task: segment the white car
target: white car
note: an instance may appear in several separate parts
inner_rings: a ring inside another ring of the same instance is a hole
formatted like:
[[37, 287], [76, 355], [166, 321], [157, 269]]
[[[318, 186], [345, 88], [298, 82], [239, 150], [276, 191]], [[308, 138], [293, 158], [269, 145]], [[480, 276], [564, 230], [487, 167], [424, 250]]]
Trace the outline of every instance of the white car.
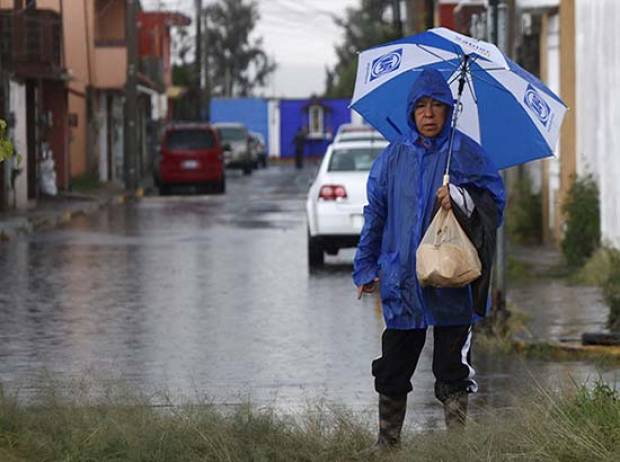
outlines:
[[383, 135], [378, 131], [369, 125], [357, 124], [341, 124], [334, 138], [334, 143], [343, 141], [366, 140], [384, 140]]
[[318, 173], [309, 190], [306, 206], [308, 229], [308, 258], [310, 266], [321, 266], [324, 262], [324, 254], [336, 255], [341, 248], [357, 247], [363, 223], [363, 207], [367, 204], [366, 183], [373, 160], [388, 146], [388, 141], [379, 141], [357, 141], [334, 143], [329, 146], [320, 166]]
[[381, 133], [375, 130], [365, 130], [363, 131], [350, 131], [342, 133], [338, 135], [334, 142], [366, 141], [387, 141]]

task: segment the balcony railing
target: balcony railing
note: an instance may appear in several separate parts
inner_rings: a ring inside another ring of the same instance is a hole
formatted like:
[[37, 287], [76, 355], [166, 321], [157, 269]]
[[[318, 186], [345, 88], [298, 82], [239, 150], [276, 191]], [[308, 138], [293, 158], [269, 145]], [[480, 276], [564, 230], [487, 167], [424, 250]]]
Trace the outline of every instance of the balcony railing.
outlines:
[[12, 11], [0, 11], [0, 52], [3, 66], [11, 70], [19, 76], [30, 78], [57, 78], [61, 76], [63, 71], [62, 54], [62, 20], [58, 13], [46, 10], [23, 10], [16, 13]]

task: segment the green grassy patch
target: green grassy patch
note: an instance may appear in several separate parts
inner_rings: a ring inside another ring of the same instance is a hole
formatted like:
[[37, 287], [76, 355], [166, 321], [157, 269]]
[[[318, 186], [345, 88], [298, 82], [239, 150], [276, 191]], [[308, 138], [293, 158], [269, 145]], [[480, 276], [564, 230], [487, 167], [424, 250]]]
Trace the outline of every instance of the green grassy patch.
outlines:
[[610, 249], [602, 247], [596, 250], [591, 257], [587, 260], [583, 266], [571, 274], [570, 278], [570, 282], [576, 285], [597, 286], [602, 286], [609, 276], [611, 268], [611, 258]]
[[[0, 455], [3, 461], [125, 461], [189, 461], [341, 461], [362, 460], [356, 454], [373, 443], [374, 435], [365, 421], [347, 410], [331, 408], [320, 404], [309, 408], [299, 417], [282, 416], [270, 409], [258, 409], [248, 404], [240, 405], [231, 411], [224, 412], [208, 403], [156, 408], [145, 397], [133, 396], [126, 390], [106, 391], [96, 399], [88, 398], [88, 390], [65, 390], [61, 393], [52, 388], [43, 399], [29, 405], [19, 404], [14, 397], [0, 395]], [[490, 413], [469, 423], [465, 432], [448, 433], [440, 430], [418, 433], [404, 432], [403, 449], [376, 458], [388, 461], [584, 461], [620, 461], [620, 400], [616, 391], [607, 384], [600, 382], [591, 387], [578, 387], [571, 392], [553, 394], [543, 391], [528, 394], [528, 398], [512, 408]]]

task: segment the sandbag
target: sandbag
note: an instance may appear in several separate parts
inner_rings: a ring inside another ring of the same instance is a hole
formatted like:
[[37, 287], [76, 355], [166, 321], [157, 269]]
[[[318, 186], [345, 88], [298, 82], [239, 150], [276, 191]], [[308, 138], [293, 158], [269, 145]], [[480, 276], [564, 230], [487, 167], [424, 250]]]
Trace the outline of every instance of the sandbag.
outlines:
[[416, 270], [418, 281], [422, 286], [447, 287], [463, 287], [478, 278], [481, 274], [482, 266], [477, 251], [459, 224], [452, 210], [446, 210], [440, 207], [428, 228], [416, 252]]

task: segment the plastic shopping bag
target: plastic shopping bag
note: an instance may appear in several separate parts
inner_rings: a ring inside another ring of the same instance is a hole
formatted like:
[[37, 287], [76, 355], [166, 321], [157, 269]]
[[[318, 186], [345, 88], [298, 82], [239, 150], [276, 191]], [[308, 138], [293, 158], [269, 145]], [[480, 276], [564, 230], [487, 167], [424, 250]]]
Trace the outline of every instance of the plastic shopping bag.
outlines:
[[478, 278], [481, 274], [481, 263], [477, 251], [459, 224], [452, 210], [446, 210], [440, 207], [428, 228], [416, 252], [416, 271], [419, 282], [422, 286], [447, 287], [462, 287]]

